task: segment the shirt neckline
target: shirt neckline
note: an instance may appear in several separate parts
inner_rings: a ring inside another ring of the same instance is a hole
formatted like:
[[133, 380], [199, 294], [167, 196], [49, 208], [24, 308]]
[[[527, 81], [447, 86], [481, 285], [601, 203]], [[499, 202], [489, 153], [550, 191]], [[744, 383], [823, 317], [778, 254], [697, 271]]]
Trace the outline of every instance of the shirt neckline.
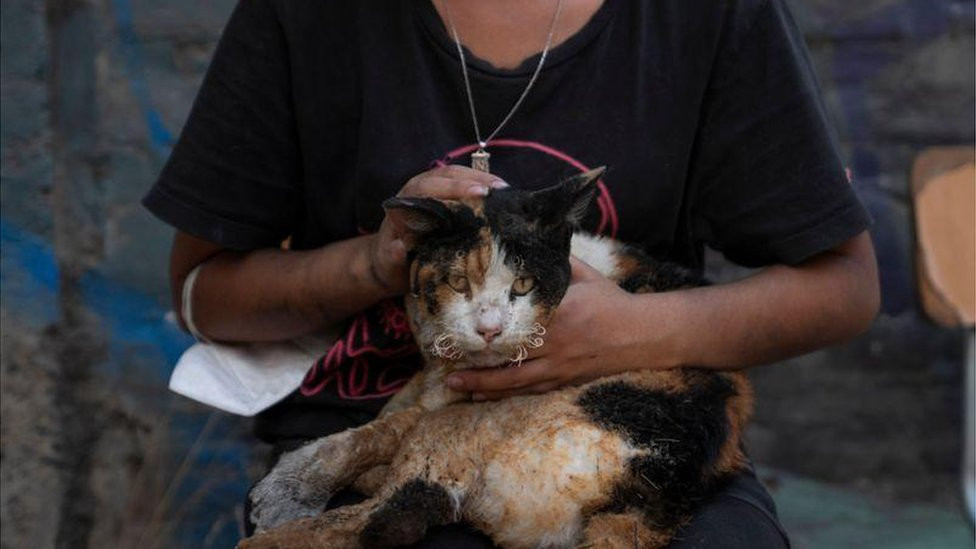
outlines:
[[[542, 70], [546, 71], [570, 59], [599, 35], [616, 11], [618, 0], [605, 0], [602, 4], [581, 29], [549, 52]], [[417, 15], [431, 38], [438, 47], [460, 64], [456, 45], [436, 10], [431, 0], [419, 0], [414, 2]], [[467, 67], [471, 72], [500, 77], [522, 78], [530, 76], [534, 72], [542, 52], [531, 55], [517, 67], [513, 69], [497, 68], [490, 63], [473, 55], [465, 46], [464, 50]]]

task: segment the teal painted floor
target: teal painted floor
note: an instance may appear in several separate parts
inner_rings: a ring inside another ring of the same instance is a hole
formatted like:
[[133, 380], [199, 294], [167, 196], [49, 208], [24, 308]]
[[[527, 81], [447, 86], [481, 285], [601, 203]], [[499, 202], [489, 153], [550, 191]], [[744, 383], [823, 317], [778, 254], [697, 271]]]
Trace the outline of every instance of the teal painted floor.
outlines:
[[974, 545], [974, 534], [961, 509], [920, 503], [888, 502], [778, 471], [760, 468], [760, 477], [766, 480], [775, 499], [781, 520], [791, 537], [794, 549], [972, 549]]

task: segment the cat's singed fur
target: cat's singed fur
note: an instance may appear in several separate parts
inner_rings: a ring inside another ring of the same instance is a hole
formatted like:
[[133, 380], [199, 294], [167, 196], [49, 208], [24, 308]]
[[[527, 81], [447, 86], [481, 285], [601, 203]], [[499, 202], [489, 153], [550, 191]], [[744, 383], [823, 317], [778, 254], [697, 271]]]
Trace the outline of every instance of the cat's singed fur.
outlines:
[[[594, 170], [542, 191], [495, 190], [487, 198], [445, 202], [423, 198], [394, 198], [384, 206], [420, 236], [411, 256], [411, 293], [405, 300], [413, 331], [427, 365], [369, 424], [321, 439], [283, 456], [274, 469], [252, 490], [252, 517], [260, 534], [242, 542], [241, 547], [390, 547], [419, 541], [428, 527], [465, 519], [505, 547], [663, 547], [692, 510], [722, 479], [745, 466], [739, 440], [752, 405], [751, 389], [742, 374], [690, 369], [630, 372], [540, 395], [477, 403], [445, 386], [444, 378], [455, 369], [490, 366], [524, 358], [527, 349], [541, 344], [546, 326], [570, 281], [570, 251], [630, 292], [652, 292], [697, 285], [701, 282], [675, 265], [657, 262], [617, 242], [572, 232], [592, 197], [601, 170]], [[349, 484], [372, 497], [363, 503], [320, 513], [331, 495]]]

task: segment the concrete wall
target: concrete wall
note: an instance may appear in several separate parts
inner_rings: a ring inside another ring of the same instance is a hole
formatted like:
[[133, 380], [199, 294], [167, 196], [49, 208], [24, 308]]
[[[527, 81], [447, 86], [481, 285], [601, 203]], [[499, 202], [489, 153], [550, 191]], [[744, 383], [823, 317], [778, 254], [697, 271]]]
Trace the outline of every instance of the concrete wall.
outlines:
[[[166, 254], [170, 232], [136, 204], [159, 170], [186, 115], [233, 1], [67, 0], [2, 0], [0, 23], [0, 115], [2, 267], [2, 451], [0, 509], [2, 547], [160, 546], [225, 547], [238, 535], [235, 511], [254, 465], [244, 422], [167, 395], [163, 385], [176, 356], [190, 341], [166, 322]], [[750, 436], [753, 456], [763, 464], [895, 499], [954, 503], [961, 407], [962, 334], [934, 327], [920, 315], [912, 265], [913, 235], [907, 177], [913, 157], [925, 146], [974, 143], [973, 2], [948, 0], [794, 0], [794, 11], [807, 37], [858, 190], [876, 218], [874, 235], [882, 270], [884, 311], [869, 334], [849, 344], [755, 371], [761, 402]], [[721, 278], [741, 272], [716, 260], [712, 270]]]
[[47, 2], [3, 0], [2, 9], [0, 144], [2, 148], [2, 340], [2, 451], [0, 509], [2, 547], [230, 547], [239, 534], [238, 517], [252, 459], [245, 423], [171, 396], [164, 387], [171, 367], [190, 340], [166, 321], [166, 259], [170, 232], [137, 204], [167, 156], [175, 133], [181, 127], [232, 2], [165, 2], [54, 0]]

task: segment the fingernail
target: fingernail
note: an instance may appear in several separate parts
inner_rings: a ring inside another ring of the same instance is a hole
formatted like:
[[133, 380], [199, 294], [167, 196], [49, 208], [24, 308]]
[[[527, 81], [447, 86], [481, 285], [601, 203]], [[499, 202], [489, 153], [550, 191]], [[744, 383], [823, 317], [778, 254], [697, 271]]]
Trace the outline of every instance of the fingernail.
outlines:
[[468, 191], [470, 195], [482, 197], [487, 196], [489, 189], [479, 185], [469, 187]]
[[464, 384], [462, 379], [458, 376], [449, 376], [446, 382], [449, 387], [456, 390], [463, 388]]
[[496, 180], [491, 181], [490, 186], [495, 189], [501, 189], [508, 188], [510, 185], [504, 181], [500, 179], [496, 179]]

